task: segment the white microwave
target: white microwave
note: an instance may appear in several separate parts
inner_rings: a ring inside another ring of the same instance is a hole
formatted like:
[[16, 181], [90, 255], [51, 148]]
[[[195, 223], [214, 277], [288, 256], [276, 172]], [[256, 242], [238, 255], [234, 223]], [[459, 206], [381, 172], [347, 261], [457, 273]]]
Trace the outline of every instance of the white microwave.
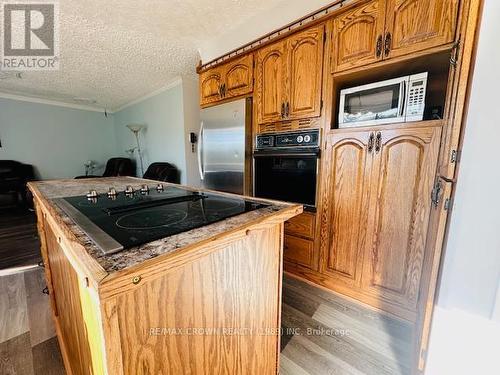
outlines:
[[346, 128], [377, 125], [402, 122], [419, 121], [423, 119], [425, 105], [425, 101], [428, 73], [423, 73], [402, 77], [341, 90], [340, 95], [339, 118], [339, 128]]

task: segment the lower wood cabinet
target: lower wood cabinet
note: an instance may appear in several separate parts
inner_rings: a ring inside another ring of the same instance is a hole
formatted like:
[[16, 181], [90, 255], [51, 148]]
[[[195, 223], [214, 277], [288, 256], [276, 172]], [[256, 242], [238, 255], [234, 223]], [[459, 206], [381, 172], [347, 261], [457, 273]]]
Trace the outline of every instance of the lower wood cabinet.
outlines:
[[284, 258], [286, 261], [294, 263], [311, 268], [313, 266], [314, 246], [314, 241], [307, 239], [302, 238], [287, 234], [284, 241]]
[[284, 261], [291, 263], [300, 265], [312, 269], [316, 268], [314, 264], [317, 264], [314, 251], [315, 247], [315, 241], [314, 241], [316, 222], [316, 218], [315, 214], [306, 212], [291, 219], [285, 223], [284, 257]]
[[326, 164], [328, 179], [326, 192], [327, 220], [322, 223], [322, 233], [327, 240], [323, 241], [320, 272], [330, 277], [341, 291], [354, 290], [358, 295], [367, 297], [365, 302], [379, 307], [378, 300], [411, 311], [415, 311], [420, 285], [431, 205], [431, 197], [437, 165], [441, 127], [425, 127], [374, 131], [348, 131], [330, 135], [327, 141]]

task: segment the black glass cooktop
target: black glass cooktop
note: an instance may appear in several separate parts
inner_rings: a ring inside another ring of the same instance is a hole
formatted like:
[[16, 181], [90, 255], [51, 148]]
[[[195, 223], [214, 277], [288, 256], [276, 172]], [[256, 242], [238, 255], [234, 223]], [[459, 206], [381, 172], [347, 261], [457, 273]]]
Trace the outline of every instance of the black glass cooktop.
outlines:
[[73, 219], [106, 254], [112, 253], [214, 223], [235, 216], [267, 206], [240, 198], [204, 192], [193, 192], [185, 189], [174, 187], [167, 187], [159, 192], [155, 187], [150, 187], [150, 191], [144, 192], [137, 191], [132, 194], [127, 194], [119, 191], [116, 196], [110, 197], [106, 194], [98, 195], [95, 199], [85, 196], [69, 197], [56, 200], [62, 209]]

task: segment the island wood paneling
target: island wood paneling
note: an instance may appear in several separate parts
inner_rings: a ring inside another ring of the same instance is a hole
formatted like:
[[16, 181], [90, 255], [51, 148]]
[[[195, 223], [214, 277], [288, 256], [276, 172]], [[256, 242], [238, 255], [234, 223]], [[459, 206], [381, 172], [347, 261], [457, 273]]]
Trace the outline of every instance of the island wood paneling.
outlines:
[[[257, 231], [242, 239], [199, 259], [142, 285], [131, 292], [122, 294], [104, 302], [104, 310], [112, 312], [114, 323], [106, 329], [107, 341], [112, 341], [114, 350], [122, 349], [119, 360], [123, 365], [123, 374], [206, 374], [210, 373], [225, 374], [276, 374], [278, 363], [278, 336], [280, 305], [276, 302], [280, 299], [281, 271], [281, 241], [282, 225], [275, 225], [267, 230]], [[162, 329], [178, 330], [177, 333], [164, 331]], [[117, 332], [118, 327], [128, 327]], [[200, 332], [192, 331], [198, 327]]]
[[74, 374], [104, 374], [104, 361], [101, 351], [102, 340], [99, 316], [95, 314], [96, 310], [94, 302], [90, 296], [91, 292], [85, 284], [85, 279], [75, 271], [67, 257], [61, 244], [62, 238], [56, 236], [50, 226], [45, 228], [45, 234], [47, 242], [48, 257], [51, 271], [51, 280], [57, 312], [56, 319], [56, 325], [58, 329], [60, 343], [63, 348], [63, 356], [67, 370]]

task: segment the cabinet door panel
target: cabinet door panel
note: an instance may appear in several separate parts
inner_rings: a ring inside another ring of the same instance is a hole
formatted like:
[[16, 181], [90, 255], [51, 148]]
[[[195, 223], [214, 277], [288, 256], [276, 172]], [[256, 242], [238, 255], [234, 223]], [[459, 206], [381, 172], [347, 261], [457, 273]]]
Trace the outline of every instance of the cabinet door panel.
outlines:
[[330, 234], [323, 264], [323, 271], [349, 284], [359, 284], [361, 273], [361, 262], [365, 240], [365, 233], [367, 218], [368, 185], [372, 155], [367, 152], [367, 145], [370, 132], [356, 132], [332, 136], [327, 142], [327, 151], [329, 179], [328, 186], [328, 227], [323, 229]]
[[289, 115], [290, 119], [294, 119], [320, 116], [321, 106], [321, 91], [323, 59], [323, 52], [324, 24], [297, 34], [290, 37], [288, 44], [288, 57], [289, 61], [288, 65], [289, 71], [288, 75], [289, 89]]
[[[92, 349], [89, 343], [88, 330], [93, 328], [86, 320], [84, 308], [81, 301], [84, 291], [82, 291], [81, 282], [78, 275], [66, 257], [63, 250], [50, 226], [46, 225], [46, 236], [49, 265], [52, 278], [52, 288], [55, 295], [56, 308], [59, 313], [57, 318], [57, 322], [59, 329], [61, 338], [62, 335], [64, 348], [67, 354], [72, 373], [77, 375], [101, 373], [102, 369], [102, 362], [92, 358]], [[99, 337], [97, 331], [93, 333], [96, 339]], [[98, 367], [98, 371], [93, 371]]]
[[399, 56], [442, 45], [453, 41], [457, 22], [458, 0], [387, 0], [386, 7], [386, 30], [392, 34], [391, 49], [388, 57], [394, 57]]
[[201, 106], [209, 104], [217, 101], [221, 99], [220, 89], [222, 82], [222, 73], [220, 69], [215, 68], [205, 72], [200, 75], [200, 104]]
[[247, 94], [253, 92], [253, 55], [248, 55], [229, 64], [225, 67], [225, 97], [228, 98]]
[[313, 268], [314, 258], [314, 241], [297, 237], [287, 234], [284, 240], [284, 259], [289, 262], [299, 264], [305, 266], [309, 268]]
[[377, 56], [377, 41], [382, 37], [384, 29], [384, 4], [383, 0], [374, 0], [359, 6], [338, 16], [334, 21], [333, 36], [332, 72], [336, 72], [371, 63], [380, 60], [382, 56]]
[[258, 122], [263, 123], [273, 121], [277, 121], [281, 119], [282, 107], [285, 101], [286, 58], [286, 42], [279, 42], [263, 49], [257, 52], [256, 72], [257, 76], [256, 89], [257, 111]]
[[363, 288], [368, 292], [409, 309], [415, 309], [420, 282], [431, 203], [431, 193], [435, 177], [441, 129], [437, 127], [382, 131], [382, 150], [375, 156], [372, 175], [368, 232], [369, 242], [365, 256], [363, 275]]

